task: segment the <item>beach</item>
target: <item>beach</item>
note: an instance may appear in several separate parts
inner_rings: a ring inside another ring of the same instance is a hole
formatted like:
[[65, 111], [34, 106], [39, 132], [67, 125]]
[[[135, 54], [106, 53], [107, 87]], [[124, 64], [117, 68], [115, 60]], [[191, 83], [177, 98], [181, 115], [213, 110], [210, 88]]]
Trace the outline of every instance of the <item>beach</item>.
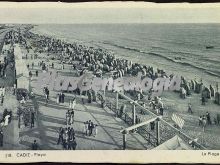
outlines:
[[[48, 35], [68, 41], [72, 42], [76, 41], [80, 43], [87, 44], [103, 48], [114, 53], [119, 58], [125, 58], [142, 64], [146, 64], [154, 67], [163, 69], [167, 72], [183, 76], [189, 80], [195, 80], [200, 81], [201, 78], [206, 85], [216, 85], [217, 82], [220, 83], [220, 75], [219, 71], [220, 67], [219, 63], [220, 61], [220, 46], [219, 48], [220, 39], [217, 34], [220, 32], [219, 24], [78, 24], [74, 25], [53, 25], [53, 28], [49, 25], [39, 25], [34, 27], [33, 31]], [[207, 49], [205, 48], [210, 45], [214, 46], [214, 49]]]
[[[15, 148], [28, 149], [35, 138], [43, 149], [62, 149], [61, 146], [56, 145], [57, 132], [60, 127], [65, 127], [65, 116], [68, 109], [68, 101], [74, 96], [77, 100], [75, 124], [73, 126], [76, 131], [76, 141], [78, 145], [76, 149], [106, 149], [122, 149], [122, 134], [118, 133], [121, 129], [137, 124], [134, 115], [132, 103], [125, 99], [119, 98], [118, 109], [102, 108], [102, 100], [98, 99], [90, 104], [89, 97], [90, 90], [86, 91], [86, 94], [76, 91], [67, 91], [63, 85], [62, 90], [50, 90], [50, 96], [49, 103], [45, 103], [45, 94], [43, 91], [48, 84], [43, 84], [41, 89], [36, 83], [40, 81], [36, 73], [37, 70], [40, 74], [46, 72], [51, 73], [55, 71], [59, 74], [67, 78], [82, 74], [87, 70], [94, 73], [97, 76], [104, 76], [110, 72], [115, 72], [114, 79], [122, 76], [135, 75], [137, 71], [146, 70], [145, 75], [153, 77], [169, 77], [173, 74], [183, 76], [188, 83], [192, 80], [202, 81], [204, 85], [203, 87], [211, 85], [215, 88], [216, 82], [219, 82], [219, 67], [218, 63], [220, 59], [218, 54], [220, 50], [218, 44], [220, 39], [213, 36], [219, 31], [218, 24], [201, 27], [198, 25], [165, 25], [139, 25], [134, 24], [112, 25], [74, 25], [39, 25], [30, 30], [25, 31], [25, 25], [15, 32], [15, 36], [22, 36], [20, 41], [11, 48], [15, 51], [16, 60], [19, 53], [19, 55], [25, 65], [16, 67], [26, 70], [26, 74], [22, 76], [27, 79], [25, 88], [30, 92], [34, 93], [36, 97], [33, 99], [29, 99], [38, 113], [36, 128], [32, 129], [24, 127], [14, 132], [20, 140]], [[164, 114], [162, 114], [163, 120], [171, 125], [168, 130], [165, 124], [161, 124], [161, 142], [164, 142], [173, 136], [176, 132], [173, 128], [175, 124], [172, 118], [172, 114], [176, 114], [185, 121], [184, 127], [180, 131], [188, 135], [187, 143], [193, 139], [198, 139], [198, 143], [209, 149], [219, 149], [219, 125], [215, 123], [216, 117], [219, 113], [219, 105], [214, 104], [214, 97], [209, 98], [205, 98], [205, 105], [202, 105], [201, 95], [203, 88], [197, 93], [190, 85], [189, 94], [182, 96], [180, 91], [165, 91], [159, 97], [164, 105], [158, 109], [163, 109]], [[151, 112], [157, 116], [161, 116], [160, 112], [152, 107], [150, 104], [155, 102], [157, 108], [156, 98], [145, 99], [149, 94], [144, 93], [135, 90], [133, 91], [124, 92], [125, 95], [141, 104], [145, 102], [146, 106], [145, 113], [142, 114], [141, 109], [137, 108], [137, 118], [142, 122], [152, 119]], [[137, 132], [132, 132], [128, 138], [128, 149], [152, 149], [141, 134]], [[90, 137], [84, 136], [83, 127], [84, 122], [90, 118], [100, 125], [99, 136], [95, 137]], [[209, 111], [212, 122], [206, 126], [205, 131], [199, 124], [199, 117], [204, 115]], [[132, 120], [128, 122], [122, 118], [117, 117], [117, 112], [124, 104], [127, 105], [126, 116]], [[115, 105], [116, 103], [115, 93], [111, 91], [106, 91], [105, 95], [107, 104], [108, 101]], [[57, 95], [65, 91], [66, 99], [64, 104], [57, 103]], [[200, 36], [209, 26], [208, 36]], [[191, 103], [193, 113], [188, 113], [188, 107]], [[213, 49], [207, 50], [205, 45], [213, 45]], [[141, 94], [143, 98], [136, 98], [137, 94]], [[187, 34], [187, 28], [191, 30], [191, 34]], [[80, 62], [79, 66], [75, 66], [75, 62]], [[167, 34], [171, 30], [173, 35]], [[85, 105], [83, 99], [87, 100]], [[29, 70], [29, 80], [27, 76]], [[18, 81], [21, 76], [17, 76]], [[207, 38], [206, 42], [203, 37]]]

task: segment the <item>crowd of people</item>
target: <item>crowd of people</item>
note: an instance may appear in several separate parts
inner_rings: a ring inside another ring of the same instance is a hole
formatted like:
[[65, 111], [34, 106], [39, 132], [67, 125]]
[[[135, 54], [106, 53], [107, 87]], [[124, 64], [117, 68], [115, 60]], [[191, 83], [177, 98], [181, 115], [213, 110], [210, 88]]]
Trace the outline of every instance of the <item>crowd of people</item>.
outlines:
[[98, 128], [97, 130], [98, 125], [93, 123], [90, 119], [89, 121], [84, 122], [84, 130], [85, 136], [94, 136], [94, 138], [97, 134], [98, 132]]
[[23, 122], [24, 126], [24, 127], [28, 127], [32, 128], [35, 127], [36, 116], [36, 112], [35, 112], [34, 108], [30, 107], [27, 107], [19, 106], [17, 112], [19, 120], [18, 123], [19, 127], [19, 129]]
[[2, 116], [1, 122], [0, 123], [1, 123], [1, 127], [5, 126], [9, 126], [7, 125], [11, 122], [12, 116], [12, 111], [8, 111], [7, 109], [4, 109]]
[[66, 128], [60, 127], [58, 131], [58, 136], [57, 145], [61, 144], [63, 147], [63, 149], [68, 150], [75, 150], [77, 145], [76, 141], [75, 140], [75, 132], [73, 128], [68, 127]]
[[57, 99], [56, 100], [57, 104], [62, 103], [66, 102], [65, 101], [65, 95], [63, 91], [59, 92], [57, 95]]
[[157, 97], [155, 97], [151, 100], [149, 104], [151, 108], [152, 106], [153, 110], [156, 110], [156, 113], [159, 115], [163, 115], [164, 111], [164, 105], [162, 101], [161, 97], [155, 96]]
[[0, 60], [0, 77], [6, 77], [6, 72], [7, 62], [6, 58], [4, 58], [4, 62], [1, 62]]
[[72, 125], [74, 122], [74, 111], [72, 108], [70, 111], [69, 109], [66, 113], [66, 125]]
[[[90, 47], [82, 45], [75, 43], [71, 44], [60, 40], [52, 38], [31, 33], [29, 33], [29, 37], [30, 36], [38, 38], [35, 44], [40, 50], [39, 53], [44, 51], [48, 53], [58, 54], [57, 60], [58, 59], [63, 62], [68, 63], [72, 63], [75, 69], [83, 67], [97, 75], [108, 72], [113, 72], [115, 77], [119, 77], [128, 74], [135, 75], [139, 72], [143, 72], [143, 75], [147, 75], [152, 78], [163, 77], [167, 77], [166, 73], [162, 70], [159, 69], [155, 70], [152, 67], [135, 63], [133, 65], [132, 61], [127, 60], [123, 59], [118, 59], [111, 53], [105, 50], [98, 48]], [[80, 61], [79, 65], [74, 64], [73, 61]]]
[[206, 125], [210, 125], [219, 123], [220, 121], [220, 116], [216, 118], [217, 119], [213, 121], [215, 122], [214, 124], [213, 122], [211, 119], [210, 113], [208, 112], [206, 112], [206, 114], [199, 117], [199, 126], [206, 127]]
[[3, 127], [7, 127], [11, 121], [12, 119], [12, 111], [8, 111], [7, 109], [4, 109], [1, 120], [0, 121], [0, 147], [3, 147], [3, 143], [4, 145], [3, 140], [4, 135], [3, 128]]
[[[74, 69], [79, 70], [81, 75], [87, 70], [93, 72], [97, 76], [101, 76], [107, 73], [111, 72], [113, 77], [114, 78], [121, 77], [126, 75], [130, 75], [135, 76], [141, 71], [143, 77], [148, 77], [153, 80], [157, 78], [171, 78], [175, 75], [172, 74], [168, 75], [163, 69], [155, 68], [146, 65], [135, 63], [129, 60], [116, 58], [116, 57], [113, 53], [103, 49], [79, 44], [75, 43], [68, 43], [59, 39], [54, 38], [36, 34], [30, 32], [26, 34], [29, 38], [36, 38], [35, 44], [39, 52], [44, 52], [55, 55], [53, 58], [60, 60], [62, 65], [62, 69], [64, 69], [64, 63], [72, 64]], [[197, 91], [198, 85], [202, 89], [201, 87], [202, 83], [194, 82], [195, 81], [187, 82], [183, 76], [182, 79], [180, 93], [180, 97], [184, 99], [188, 95], [190, 95], [190, 90], [194, 87]], [[135, 91], [130, 92], [135, 94], [137, 97], [141, 93], [142, 95], [142, 90], [135, 89]], [[75, 63], [75, 61], [79, 61], [79, 63]], [[152, 94], [149, 91], [148, 95]], [[148, 97], [152, 100], [153, 98]]]

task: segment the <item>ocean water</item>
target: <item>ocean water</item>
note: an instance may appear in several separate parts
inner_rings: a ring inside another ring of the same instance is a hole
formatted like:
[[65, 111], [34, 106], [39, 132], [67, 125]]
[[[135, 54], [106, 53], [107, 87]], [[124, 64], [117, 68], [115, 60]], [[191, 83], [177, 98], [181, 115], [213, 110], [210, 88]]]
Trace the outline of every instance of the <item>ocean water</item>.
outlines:
[[[39, 25], [34, 28], [33, 31], [38, 33], [51, 35], [71, 42], [75, 41], [86, 44], [92, 45], [106, 49], [113, 52], [117, 57], [130, 59], [130, 60], [158, 68], [163, 69], [167, 72], [182, 75], [188, 79], [195, 79], [199, 80], [202, 78], [203, 82], [214, 85], [216, 82], [220, 82], [220, 24], [83, 24], [61, 25], [48, 24], [46, 25]], [[206, 49], [206, 46], [213, 46], [213, 49]]]

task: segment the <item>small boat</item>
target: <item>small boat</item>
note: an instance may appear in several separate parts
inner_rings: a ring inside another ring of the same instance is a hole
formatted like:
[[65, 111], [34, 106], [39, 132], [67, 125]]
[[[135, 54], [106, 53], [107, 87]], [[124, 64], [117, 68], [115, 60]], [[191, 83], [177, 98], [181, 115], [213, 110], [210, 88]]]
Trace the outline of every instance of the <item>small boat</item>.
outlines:
[[213, 46], [206, 46], [206, 49], [213, 49], [215, 47]]

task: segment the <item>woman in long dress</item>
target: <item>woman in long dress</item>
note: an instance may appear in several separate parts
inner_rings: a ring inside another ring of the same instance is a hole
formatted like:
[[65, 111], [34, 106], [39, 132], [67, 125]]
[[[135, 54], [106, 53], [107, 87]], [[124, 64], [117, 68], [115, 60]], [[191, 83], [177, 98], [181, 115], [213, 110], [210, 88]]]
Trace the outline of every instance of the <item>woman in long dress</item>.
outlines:
[[2, 94], [4, 98], [5, 95], [5, 87], [3, 85], [2, 90]]
[[94, 134], [94, 138], [97, 134], [98, 132], [97, 126], [99, 125], [95, 124], [94, 127], [93, 131], [94, 130], [93, 136]]
[[72, 101], [71, 107], [72, 111], [75, 107], [76, 103], [76, 99], [75, 97]]
[[70, 119], [70, 111], [68, 110], [66, 114], [66, 125], [69, 125]]
[[69, 121], [69, 125], [73, 124], [73, 116], [74, 115], [70, 114]]
[[58, 105], [60, 102], [60, 94], [58, 92], [57, 97], [56, 101]]
[[73, 108], [72, 107], [72, 100], [70, 98], [69, 103], [69, 109]]
[[74, 113], [73, 109], [70, 113], [70, 124], [73, 124], [74, 122]]
[[10, 115], [6, 115], [5, 118], [4, 126], [6, 126], [10, 123], [9, 122]]

